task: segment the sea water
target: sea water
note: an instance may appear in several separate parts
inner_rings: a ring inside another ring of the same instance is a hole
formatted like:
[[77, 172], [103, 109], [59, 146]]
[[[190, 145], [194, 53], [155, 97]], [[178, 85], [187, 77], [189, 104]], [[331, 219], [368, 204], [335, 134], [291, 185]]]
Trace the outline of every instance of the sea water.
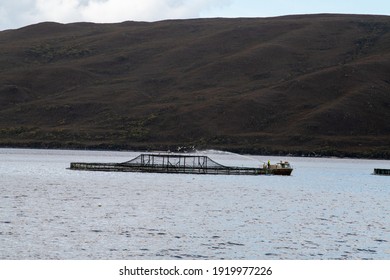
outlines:
[[295, 168], [291, 176], [245, 176], [96, 172], [68, 170], [70, 162], [123, 162], [137, 156], [137, 152], [80, 151], [14, 149], [0, 149], [0, 259], [187, 259], [370, 259], [390, 259], [390, 176], [372, 176], [373, 168], [390, 168], [390, 162], [381, 160], [277, 157], [241, 155], [217, 151], [200, 152], [225, 165], [238, 166], [259, 166], [268, 161], [288, 160]]

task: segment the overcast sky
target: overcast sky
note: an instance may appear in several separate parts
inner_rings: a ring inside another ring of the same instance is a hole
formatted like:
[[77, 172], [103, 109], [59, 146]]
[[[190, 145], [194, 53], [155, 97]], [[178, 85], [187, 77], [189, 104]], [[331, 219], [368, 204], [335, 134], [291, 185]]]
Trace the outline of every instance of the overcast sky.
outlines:
[[295, 14], [320, 13], [345, 13], [390, 15], [390, 0], [385, 0], [0, 0], [0, 30], [12, 29], [44, 21], [54, 21], [64, 23], [85, 21], [92, 22], [120, 22], [128, 20], [143, 21], [154, 21], [166, 19], [180, 19], [204, 17], [264, 17]]

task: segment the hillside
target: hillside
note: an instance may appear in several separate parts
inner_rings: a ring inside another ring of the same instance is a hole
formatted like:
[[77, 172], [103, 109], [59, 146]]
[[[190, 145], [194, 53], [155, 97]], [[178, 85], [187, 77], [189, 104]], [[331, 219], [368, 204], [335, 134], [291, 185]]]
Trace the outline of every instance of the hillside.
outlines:
[[119, 149], [175, 149], [179, 146], [191, 146], [263, 154], [327, 155], [390, 158], [390, 17], [353, 15], [304, 15], [271, 18], [206, 19], [108, 24], [76, 23], [72, 24], [45, 23], [0, 32], [0, 146], [8, 146]]

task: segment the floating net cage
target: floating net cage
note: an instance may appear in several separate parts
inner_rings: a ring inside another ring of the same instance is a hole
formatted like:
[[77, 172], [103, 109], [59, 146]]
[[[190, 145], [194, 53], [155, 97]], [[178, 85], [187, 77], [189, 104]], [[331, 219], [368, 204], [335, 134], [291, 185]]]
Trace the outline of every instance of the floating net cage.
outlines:
[[131, 160], [120, 163], [87, 163], [75, 162], [71, 163], [70, 169], [79, 170], [102, 171], [142, 172], [165, 173], [181, 173], [204, 174], [251, 175], [266, 174], [269, 172], [260, 168], [238, 167], [225, 166], [216, 162], [207, 156], [201, 155], [158, 154], [142, 154]]

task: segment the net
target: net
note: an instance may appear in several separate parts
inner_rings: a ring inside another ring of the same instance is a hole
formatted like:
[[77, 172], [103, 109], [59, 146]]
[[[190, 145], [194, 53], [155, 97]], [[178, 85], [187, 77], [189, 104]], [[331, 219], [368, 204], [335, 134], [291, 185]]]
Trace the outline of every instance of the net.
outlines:
[[207, 156], [189, 155], [167, 154], [142, 154], [131, 160], [121, 163], [121, 165], [126, 166], [136, 166], [153, 167], [192, 168], [211, 168], [216, 169], [220, 168], [223, 169], [227, 167], [218, 163], [211, 159]]

